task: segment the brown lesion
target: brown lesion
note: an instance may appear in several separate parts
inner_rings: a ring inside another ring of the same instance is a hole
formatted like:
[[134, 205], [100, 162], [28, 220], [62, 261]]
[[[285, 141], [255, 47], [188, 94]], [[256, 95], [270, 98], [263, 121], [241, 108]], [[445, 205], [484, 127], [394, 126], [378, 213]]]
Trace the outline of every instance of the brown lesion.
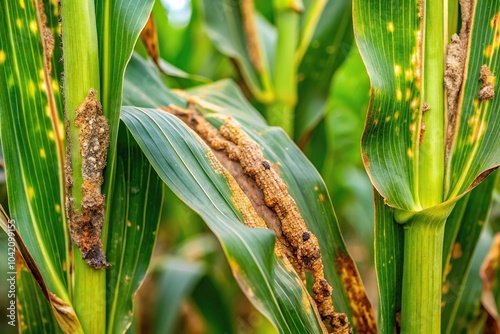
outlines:
[[[101, 194], [101, 186], [104, 180], [102, 175], [106, 162], [109, 143], [109, 126], [107, 120], [102, 114], [102, 106], [96, 98], [95, 90], [90, 90], [89, 94], [80, 106], [76, 109], [75, 126], [80, 129], [79, 138], [79, 149], [82, 159], [82, 193], [81, 208], [75, 208], [75, 202], [71, 192], [73, 186], [70, 144], [69, 140], [70, 136], [67, 134], [68, 141], [67, 146], [67, 160], [65, 170], [66, 174], [67, 194], [66, 207], [71, 237], [81, 251], [83, 257], [89, 265], [96, 269], [109, 266], [102, 250], [101, 233], [104, 217], [105, 196]], [[68, 120], [66, 124], [67, 131], [69, 131], [69, 125]]]
[[482, 83], [478, 94], [478, 98], [481, 100], [489, 100], [493, 99], [495, 92], [494, 93], [494, 88], [495, 78], [487, 65], [482, 65], [480, 72], [480, 80]]
[[277, 251], [283, 252], [305, 284], [305, 272], [311, 273], [313, 280], [313, 297], [320, 315], [330, 333], [350, 333], [351, 329], [345, 313], [335, 313], [331, 297], [332, 288], [325, 278], [322, 258], [318, 241], [316, 237], [307, 227], [294, 200], [288, 192], [287, 186], [281, 179], [275, 167], [265, 158], [259, 145], [242, 130], [239, 124], [230, 117], [225, 117], [224, 121], [219, 130], [212, 125], [196, 112], [194, 108], [184, 109], [172, 106], [162, 109], [177, 116], [195, 131], [212, 149], [217, 157], [233, 176], [250, 200], [258, 214], [277, 235]]
[[462, 26], [459, 34], [453, 35], [447, 49], [446, 58], [446, 65], [444, 79], [444, 83], [446, 90], [448, 111], [447, 115], [446, 150], [447, 159], [451, 153], [452, 144], [456, 128], [457, 119], [459, 111], [459, 106], [460, 94], [466, 71], [465, 67], [467, 58], [467, 51], [469, 43], [469, 38], [472, 26], [472, 14], [474, 5], [473, 0], [460, 0]]

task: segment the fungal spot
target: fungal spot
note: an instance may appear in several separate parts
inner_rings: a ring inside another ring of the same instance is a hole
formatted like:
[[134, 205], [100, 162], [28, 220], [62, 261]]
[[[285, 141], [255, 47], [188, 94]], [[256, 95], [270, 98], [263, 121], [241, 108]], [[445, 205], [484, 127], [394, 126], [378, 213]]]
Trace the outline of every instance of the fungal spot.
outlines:
[[491, 58], [493, 54], [493, 46], [489, 45], [487, 46], [486, 46], [483, 52], [484, 56], [488, 58]]
[[50, 131], [47, 132], [47, 135], [50, 140], [55, 141], [55, 136], [54, 132], [50, 130]]
[[140, 225], [137, 225], [136, 228], [138, 230], [140, 230]]
[[324, 195], [323, 194], [319, 194], [319, 198], [321, 202], [324, 202]]
[[495, 93], [494, 90], [495, 78], [492, 74], [488, 66], [486, 65], [482, 65], [480, 72], [480, 80], [482, 83], [481, 87], [478, 94], [478, 98], [481, 100], [489, 100], [493, 98]]
[[58, 213], [62, 212], [61, 211], [61, 206], [58, 204], [56, 204], [55, 207], [55, 211]]
[[394, 119], [396, 119], [396, 121], [399, 117], [399, 113], [397, 110], [394, 114]]
[[22, 22], [19, 18], [17, 19], [16, 20], [16, 26], [20, 29], [22, 29]]
[[402, 93], [401, 89], [398, 88], [396, 91], [396, 97], [398, 101], [401, 101], [402, 99]]
[[394, 26], [393, 22], [388, 22], [387, 26], [387, 30], [392, 33], [393, 31], [394, 33]]
[[453, 247], [452, 253], [452, 257], [453, 259], [457, 259], [461, 257], [463, 253], [462, 250], [461, 244], [457, 242], [456, 242]]
[[127, 221], [127, 226], [130, 227], [131, 225], [131, 223], [128, 219]]
[[394, 73], [397, 77], [398, 76], [401, 74], [401, 66], [399, 65], [395, 65], [394, 68]]
[[32, 187], [28, 187], [28, 196], [29, 200], [32, 200], [35, 194], [34, 189]]
[[408, 148], [407, 153], [407, 155], [411, 160], [414, 156], [414, 154], [412, 149], [410, 148]]
[[25, 5], [24, 0], [19, 0], [20, 7], [23, 9], [25, 9]]
[[0, 64], [3, 64], [5, 62], [6, 58], [6, 53], [2, 50], [0, 50]]
[[385, 119], [385, 121], [386, 123], [390, 121], [391, 120], [391, 116], [387, 116]]
[[30, 78], [29, 84], [28, 82], [28, 87], [30, 95], [33, 97], [34, 97], [36, 90], [36, 88], [34, 83]]
[[40, 153], [39, 151], [40, 155], [41, 158], [46, 158], [46, 154], [44, 149], [40, 149]]
[[[87, 264], [95, 269], [103, 268], [109, 266], [102, 251], [101, 232], [104, 219], [105, 196], [101, 194], [101, 186], [103, 182], [103, 170], [106, 164], [107, 152], [109, 144], [109, 126], [107, 120], [102, 114], [102, 106], [96, 98], [95, 90], [90, 90], [87, 97], [77, 109], [74, 121], [75, 126], [79, 129], [79, 151], [81, 156], [82, 192], [81, 208], [74, 208], [72, 169], [71, 159], [67, 158], [65, 170], [66, 175], [67, 193], [66, 207], [70, 232], [73, 242], [78, 246]], [[67, 157], [71, 157], [70, 143], [67, 143]]]
[[30, 31], [33, 33], [36, 33], [38, 30], [37, 23], [34, 21], [30, 21], [29, 24]]

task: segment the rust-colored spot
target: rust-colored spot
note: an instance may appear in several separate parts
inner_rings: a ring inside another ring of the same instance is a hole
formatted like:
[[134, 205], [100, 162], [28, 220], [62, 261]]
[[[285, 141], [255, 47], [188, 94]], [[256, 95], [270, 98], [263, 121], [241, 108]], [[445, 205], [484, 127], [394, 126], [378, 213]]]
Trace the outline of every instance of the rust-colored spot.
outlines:
[[140, 35], [141, 39], [143, 42], [149, 55], [153, 60], [157, 66], [161, 69], [159, 63], [159, 57], [158, 40], [157, 33], [152, 13], [151, 13]]
[[457, 259], [461, 257], [463, 253], [462, 250], [461, 244], [457, 242], [456, 242], [453, 247], [452, 253], [452, 257], [453, 259]]
[[109, 144], [109, 126], [107, 120], [102, 114], [102, 106], [96, 98], [95, 90], [90, 90], [88, 95], [76, 111], [75, 124], [79, 129], [79, 147], [82, 160], [82, 193], [81, 208], [75, 208], [72, 192], [73, 187], [70, 143], [68, 139], [66, 171], [67, 191], [67, 200], [66, 207], [68, 216], [70, 233], [73, 241], [79, 248], [85, 261], [92, 267], [97, 269], [109, 266], [102, 251], [101, 233], [104, 217], [105, 198], [100, 189], [103, 182], [102, 172], [106, 164], [107, 152]]
[[358, 333], [377, 333], [375, 317], [373, 310], [365, 292], [363, 284], [353, 261], [348, 255], [340, 254], [335, 258], [337, 270], [339, 272], [346, 290], [353, 313], [353, 323]]

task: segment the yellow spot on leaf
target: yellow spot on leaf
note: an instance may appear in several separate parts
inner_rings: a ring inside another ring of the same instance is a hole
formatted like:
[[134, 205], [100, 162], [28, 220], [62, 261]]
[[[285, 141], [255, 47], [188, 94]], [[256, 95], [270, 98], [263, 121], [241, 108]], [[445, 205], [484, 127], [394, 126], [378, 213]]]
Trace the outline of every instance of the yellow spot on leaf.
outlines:
[[396, 119], [396, 121], [399, 117], [399, 113], [397, 110], [394, 115], [394, 119]]
[[38, 27], [36, 21], [32, 20], [31, 22], [30, 20], [29, 26], [30, 30], [32, 33], [36, 33], [38, 31]]
[[419, 103], [418, 98], [417, 100], [416, 98], [412, 100], [410, 106], [412, 109], [416, 109], [418, 107]]
[[318, 189], [318, 186], [315, 186], [314, 189], [316, 191], [318, 191], [319, 187]]
[[64, 126], [62, 122], [58, 122], [57, 127], [58, 125], [58, 132], [60, 136], [59, 140], [63, 141], [62, 140], [64, 139], [64, 135], [65, 131], [64, 130]]
[[394, 72], [396, 76], [399, 76], [401, 73], [402, 72], [401, 67], [400, 65], [395, 65], [394, 68]]
[[398, 101], [401, 101], [402, 99], [402, 93], [400, 89], [398, 88], [396, 91], [396, 97]]
[[385, 121], [386, 123], [390, 121], [391, 120], [391, 116], [387, 116], [385, 119]]
[[33, 96], [35, 95], [36, 88], [34, 82], [31, 80], [30, 79], [28, 87], [30, 95]]
[[377, 125], [379, 121], [378, 119], [379, 118], [375, 119], [373, 123], [375, 124], [373, 125]]
[[405, 92], [405, 99], [406, 101], [410, 100], [411, 96], [411, 91], [408, 87]]
[[0, 50], [0, 64], [3, 64], [4, 63], [6, 59], [6, 55], [4, 51], [2, 50]]
[[22, 21], [20, 19], [16, 19], [16, 26], [20, 29], [22, 29]]
[[24, 0], [20, 0], [19, 3], [21, 8], [24, 9], [25, 9], [25, 5]]
[[412, 123], [409, 128], [412, 133], [414, 133], [416, 130], [416, 123]]
[[485, 57], [490, 58], [492, 57], [493, 53], [493, 46], [491, 45], [487, 45], [489, 46], [485, 46], [487, 47], [485, 48], [483, 53]]
[[140, 230], [140, 225], [137, 225], [136, 228], [138, 230]]
[[43, 82], [39, 82], [39, 87], [41, 91], [46, 92], [46, 86], [45, 81], [41, 81]]
[[409, 69], [405, 71], [405, 79], [408, 81], [412, 81], [414, 77], [414, 73], [412, 69]]
[[65, 273], [67, 269], [67, 265], [65, 261], [63, 261], [62, 264], [62, 268]]
[[33, 188], [32, 187], [28, 187], [28, 196], [29, 200], [32, 200], [34, 196], [35, 193]]
[[128, 219], [127, 221], [127, 226], [130, 227], [131, 225], [131, 223]]
[[408, 156], [411, 160], [414, 156], [414, 154], [412, 149], [410, 148], [408, 148], [407, 153]]
[[55, 141], [55, 135], [53, 131], [48, 131], [47, 134], [49, 139], [53, 141]]
[[58, 204], [56, 204], [55, 207], [55, 211], [58, 213], [62, 212], [61, 211], [61, 206]]
[[40, 149], [40, 154], [41, 158], [46, 158], [46, 154], [44, 149]]
[[387, 25], [387, 30], [390, 32], [394, 32], [394, 26], [393, 22], [389, 22]]
[[321, 202], [324, 202], [324, 195], [323, 194], [319, 194], [319, 198]]
[[54, 92], [58, 92], [59, 90], [59, 85], [56, 79], [55, 81], [54, 78], [51, 82], [52, 89]]

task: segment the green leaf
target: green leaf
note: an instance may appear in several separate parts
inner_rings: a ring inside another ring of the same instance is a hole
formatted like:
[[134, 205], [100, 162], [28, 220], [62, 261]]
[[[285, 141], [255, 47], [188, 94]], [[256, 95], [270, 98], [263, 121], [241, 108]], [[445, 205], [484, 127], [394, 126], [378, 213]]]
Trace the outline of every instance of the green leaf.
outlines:
[[[311, 40], [298, 69], [298, 102], [295, 108], [295, 128], [296, 138], [299, 140], [314, 128], [325, 115], [327, 101], [330, 94], [330, 87], [333, 75], [348, 54], [352, 44], [353, 44], [351, 2], [346, 0], [340, 1], [327, 1], [322, 12]], [[318, 1], [305, 1], [306, 11]]]
[[293, 269], [274, 255], [275, 234], [268, 230], [249, 228], [242, 224], [243, 220], [233, 201], [235, 196], [227, 183], [235, 181], [216, 171], [223, 167], [217, 167], [208, 147], [176, 118], [164, 112], [154, 110], [124, 107], [122, 111], [122, 119], [136, 139], [153, 166], [165, 183], [184, 201], [200, 214], [219, 239], [235, 276], [241, 287], [254, 304], [275, 326], [281, 332], [293, 332], [310, 333], [323, 332], [317, 315], [311, 304], [307, 293]]
[[379, 313], [378, 322], [380, 333], [392, 333], [397, 332], [396, 314], [401, 308], [401, 294], [403, 270], [403, 228], [394, 222], [393, 215], [393, 209], [386, 205], [382, 196], [374, 189], [375, 211], [375, 265], [379, 290]]
[[481, 304], [482, 282], [479, 272], [484, 259], [487, 254], [489, 249], [492, 244], [492, 232], [485, 229], [481, 235], [476, 252], [475, 252], [472, 263], [471, 268], [466, 280], [464, 290], [461, 296], [457, 311], [456, 310], [455, 320], [450, 333], [483, 333], [482, 328], [484, 325], [485, 317], [485, 313], [482, 308]]
[[205, 22], [207, 34], [219, 51], [225, 55], [235, 60], [246, 82], [254, 96], [258, 99], [264, 102], [269, 102], [272, 97], [271, 86], [269, 80], [269, 73], [272, 73], [272, 62], [274, 58], [274, 47], [276, 44], [276, 31], [266, 20], [258, 16], [253, 17], [257, 35], [259, 40], [259, 46], [260, 50], [259, 55], [263, 68], [259, 71], [251, 61], [250, 52], [248, 45], [248, 37], [245, 31], [241, 11], [241, 1], [237, 0], [202, 0], [204, 22]]
[[[116, 147], [119, 125], [119, 117], [122, 100], [123, 79], [125, 68], [132, 54], [133, 49], [142, 29], [146, 23], [153, 6], [154, 0], [135, 1], [131, 0], [96, 0], [95, 4], [99, 51], [99, 57], [101, 81], [101, 90], [100, 94], [103, 113], [107, 118], [110, 125], [110, 142], [105, 181], [105, 193], [110, 195], [113, 185], [112, 178], [115, 166]], [[103, 237], [106, 237], [106, 229], [109, 224], [109, 209], [106, 215]], [[111, 196], [107, 196], [107, 206], [109, 206]]]
[[500, 54], [497, 48], [498, 30], [500, 23], [497, 16], [500, 9], [500, 0], [495, 0], [487, 2], [478, 2], [474, 7], [472, 30], [468, 55], [467, 65], [459, 113], [457, 117], [457, 124], [453, 141], [453, 150], [447, 166], [446, 193], [447, 198], [461, 195], [475, 185], [496, 167], [500, 164], [500, 116], [498, 112], [500, 105], [498, 84], [494, 86], [495, 97], [491, 100], [480, 100], [478, 96], [481, 87], [480, 76], [481, 67], [486, 64], [494, 76], [500, 75]]
[[32, 334], [43, 333], [62, 333], [55, 318], [50, 304], [39, 288], [27, 267], [23, 265], [19, 265], [20, 268], [18, 272], [16, 280], [17, 288], [17, 296], [18, 306], [17, 304], [18, 319], [19, 323], [17, 324], [20, 333]]
[[[215, 112], [224, 114], [234, 117], [241, 123], [243, 128], [260, 146], [268, 160], [279, 165], [280, 175], [287, 185], [289, 193], [294, 198], [309, 229], [317, 236], [322, 252], [326, 277], [334, 289], [333, 297], [336, 310], [347, 314], [356, 328], [360, 331], [375, 328], [371, 305], [366, 297], [361, 279], [354, 263], [347, 252], [329, 196], [327, 189], [321, 177], [304, 155], [283, 131], [278, 128], [269, 127], [263, 123], [256, 121], [258, 112], [247, 104], [239, 105], [237, 94], [231, 93], [236, 89], [234, 83], [227, 81], [223, 81], [205, 86], [189, 92], [195, 94], [189, 97], [209, 112]], [[356, 286], [357, 294], [352, 290]], [[228, 92], [224, 96], [221, 92]], [[213, 122], [221, 122], [214, 119]]]
[[[459, 201], [447, 221], [445, 236], [445, 240], [450, 240], [451, 242], [445, 242], [445, 250], [444, 254], [447, 253], [447, 257], [443, 263], [444, 276], [442, 294], [442, 333], [452, 333], [453, 325], [458, 308], [460, 299], [464, 290], [465, 284], [481, 233], [491, 210], [492, 198], [492, 194], [498, 173], [494, 173]], [[448, 231], [455, 226], [459, 226], [458, 234], [455, 234]]]
[[155, 244], [163, 200], [163, 193], [162, 182], [126, 128], [122, 126], [120, 130], [115, 180], [112, 196], [112, 205], [108, 208], [113, 214], [113, 224], [109, 227], [108, 238], [108, 250], [107, 257], [112, 267], [107, 270], [107, 289], [108, 293], [107, 314], [107, 333], [123, 333], [131, 324], [133, 312], [133, 298], [145, 277]]
[[[35, 2], [11, 1], [0, 1], [0, 14], [3, 18], [0, 23], [0, 74], [0, 121], [2, 125], [1, 140], [4, 154], [11, 216], [15, 219], [20, 234], [38, 266], [48, 289], [71, 306], [68, 290], [71, 283], [69, 277], [70, 258], [69, 251], [69, 237], [63, 213], [64, 207], [62, 183], [63, 150], [62, 146], [63, 126], [60, 117], [62, 113], [58, 81], [52, 73], [44, 70], [44, 57], [40, 32], [43, 28], [37, 18]], [[52, 11], [57, 11], [57, 6], [45, 6], [50, 9], [49, 24], [55, 23]], [[53, 58], [47, 58], [53, 64]]]
[[152, 61], [147, 61], [134, 53], [127, 67], [125, 74], [125, 78], [123, 94], [123, 105], [148, 107], [167, 106], [171, 103], [184, 107], [188, 104], [186, 101], [165, 88], [160, 74]]
[[155, 333], [174, 333], [176, 320], [182, 303], [190, 296], [194, 288], [205, 273], [205, 270], [202, 264], [189, 262], [185, 259], [173, 258], [169, 258], [162, 267], [158, 277], [158, 291], [155, 304], [154, 325], [154, 329]]
[[416, 52], [417, 42], [414, 32], [420, 30], [420, 21], [416, 2], [408, 0], [402, 1], [397, 4], [387, 3], [380, 7], [380, 2], [355, 0], [353, 4], [354, 27], [358, 45], [369, 74], [372, 86], [371, 101], [362, 142], [363, 158], [369, 175], [376, 189], [387, 201], [389, 205], [406, 210], [414, 210], [418, 209], [416, 164], [417, 154], [418, 133], [419, 125], [415, 123], [419, 120], [421, 91], [415, 76], [418, 64], [412, 61], [412, 55]]

